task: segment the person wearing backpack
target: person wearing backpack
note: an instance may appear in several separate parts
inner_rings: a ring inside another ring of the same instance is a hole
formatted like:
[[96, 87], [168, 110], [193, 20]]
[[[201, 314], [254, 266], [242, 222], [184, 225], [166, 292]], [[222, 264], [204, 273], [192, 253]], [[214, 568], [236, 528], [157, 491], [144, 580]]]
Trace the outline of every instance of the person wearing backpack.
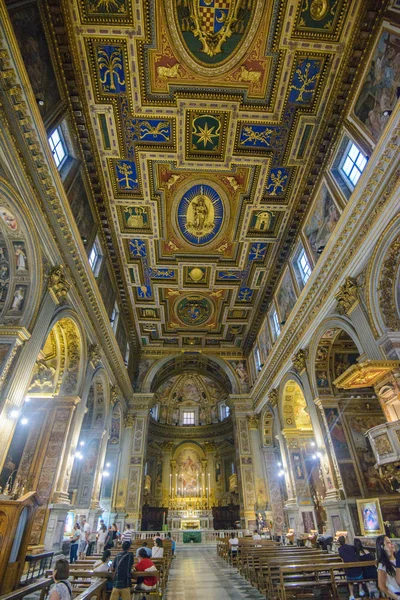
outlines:
[[55, 566], [53, 572], [53, 579], [55, 583], [52, 587], [47, 600], [72, 600], [72, 588], [70, 582], [68, 581], [69, 573], [69, 564], [67, 558], [63, 558], [56, 561]]
[[114, 574], [114, 587], [111, 594], [110, 600], [127, 600], [131, 600], [131, 573], [134, 562], [134, 558], [133, 553], [128, 551], [132, 543], [125, 541], [122, 545], [122, 552], [116, 556], [111, 567], [111, 570]]

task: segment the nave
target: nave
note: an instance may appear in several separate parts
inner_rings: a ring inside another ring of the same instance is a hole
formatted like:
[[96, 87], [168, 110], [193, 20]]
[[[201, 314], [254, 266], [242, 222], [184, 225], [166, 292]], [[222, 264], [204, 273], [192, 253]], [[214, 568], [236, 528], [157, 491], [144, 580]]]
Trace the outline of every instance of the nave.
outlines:
[[247, 599], [256, 600], [265, 598], [240, 575], [235, 567], [228, 565], [221, 557], [217, 556], [215, 546], [200, 546], [190, 545], [186, 547], [179, 548], [171, 567], [166, 593], [166, 600], [236, 600]]

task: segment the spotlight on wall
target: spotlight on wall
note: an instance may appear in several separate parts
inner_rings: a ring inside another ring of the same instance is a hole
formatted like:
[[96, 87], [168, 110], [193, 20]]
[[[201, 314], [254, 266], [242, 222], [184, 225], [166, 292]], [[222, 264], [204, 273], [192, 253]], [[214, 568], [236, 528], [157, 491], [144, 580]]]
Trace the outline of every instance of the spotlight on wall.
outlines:
[[11, 412], [9, 414], [10, 417], [14, 419], [18, 418], [19, 414], [19, 411], [14, 409], [15, 410], [11, 410]]
[[76, 452], [75, 455], [76, 458], [80, 460], [84, 459], [83, 458], [83, 454], [80, 452]]
[[315, 442], [312, 442], [310, 443], [311, 447], [315, 447], [316, 443], [315, 445]]
[[20, 422], [21, 422], [22, 425], [24, 425], [28, 424], [28, 419], [26, 418], [22, 418]]
[[106, 462], [106, 467], [109, 468], [111, 466], [109, 462], [107, 464]]
[[282, 467], [282, 463], [280, 462], [279, 462], [276, 464], [280, 467]]
[[394, 111], [390, 110], [386, 110], [382, 112], [382, 116], [385, 117], [389, 117], [392, 113]]
[[322, 458], [322, 454], [319, 450], [317, 453], [316, 451], [316, 457], [318, 458]]
[[26, 396], [25, 398], [25, 402], [30, 402], [31, 401], [31, 397], [30, 396]]
[[278, 472], [278, 476], [280, 477], [284, 476], [285, 473], [283, 469], [282, 469]]
[[322, 253], [325, 248], [325, 247], [326, 246], [322, 245], [318, 247], [317, 250], [317, 254], [320, 254], [318, 255], [322, 254]]
[[103, 471], [103, 477], [109, 477], [110, 473], [107, 471]]
[[80, 441], [79, 444], [81, 447], [85, 445], [85, 442], [84, 441]]

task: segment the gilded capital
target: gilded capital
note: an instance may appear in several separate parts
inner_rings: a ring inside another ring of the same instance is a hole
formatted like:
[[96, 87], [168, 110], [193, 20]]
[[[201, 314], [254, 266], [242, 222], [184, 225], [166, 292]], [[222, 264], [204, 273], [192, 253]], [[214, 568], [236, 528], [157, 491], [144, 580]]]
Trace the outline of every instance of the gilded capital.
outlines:
[[279, 392], [277, 388], [274, 388], [273, 390], [272, 388], [268, 394], [268, 398], [269, 404], [273, 407], [277, 406], [278, 402], [279, 394]]
[[337, 301], [337, 312], [341, 315], [346, 315], [349, 311], [358, 300], [359, 298], [359, 287], [356, 279], [351, 277], [347, 277], [343, 285], [340, 287], [338, 292], [334, 296]]
[[308, 350], [306, 349], [300, 349], [292, 358], [293, 365], [295, 369], [298, 373], [301, 373], [306, 367], [306, 361], [308, 357]]
[[98, 366], [101, 360], [101, 352], [100, 345], [98, 344], [90, 344], [88, 350], [88, 354], [89, 360], [95, 369]]
[[260, 415], [258, 414], [255, 415], [249, 416], [248, 415], [247, 419], [249, 426], [250, 429], [258, 429], [259, 425]]
[[124, 418], [124, 426], [127, 428], [132, 428], [134, 425], [134, 415], [130, 413], [128, 413]]
[[58, 265], [52, 267], [49, 274], [47, 286], [49, 292], [51, 296], [56, 304], [60, 304], [64, 301], [67, 294], [71, 286], [67, 280], [64, 274], [64, 270], [62, 265]]

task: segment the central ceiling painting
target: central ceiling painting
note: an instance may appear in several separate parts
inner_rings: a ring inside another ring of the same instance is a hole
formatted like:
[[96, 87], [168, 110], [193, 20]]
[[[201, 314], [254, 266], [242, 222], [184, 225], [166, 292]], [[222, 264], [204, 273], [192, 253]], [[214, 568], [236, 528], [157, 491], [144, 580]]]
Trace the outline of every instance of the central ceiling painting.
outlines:
[[107, 197], [107, 219], [111, 224], [130, 300], [137, 337], [142, 346], [167, 347], [230, 348], [239, 353], [256, 333], [261, 313], [265, 311], [266, 291], [279, 277], [284, 265], [283, 256], [292, 242], [306, 207], [300, 200], [300, 192], [308, 176], [307, 166], [322, 125], [324, 107], [338, 84], [337, 77], [343, 59], [343, 23], [347, 14], [347, 36], [356, 20], [356, 13], [348, 14], [347, 0], [295, 0], [286, 2], [257, 0], [169, 0], [153, 2], [122, 0], [70, 0], [68, 16], [76, 63], [83, 74], [81, 87], [91, 124], [97, 159]]

